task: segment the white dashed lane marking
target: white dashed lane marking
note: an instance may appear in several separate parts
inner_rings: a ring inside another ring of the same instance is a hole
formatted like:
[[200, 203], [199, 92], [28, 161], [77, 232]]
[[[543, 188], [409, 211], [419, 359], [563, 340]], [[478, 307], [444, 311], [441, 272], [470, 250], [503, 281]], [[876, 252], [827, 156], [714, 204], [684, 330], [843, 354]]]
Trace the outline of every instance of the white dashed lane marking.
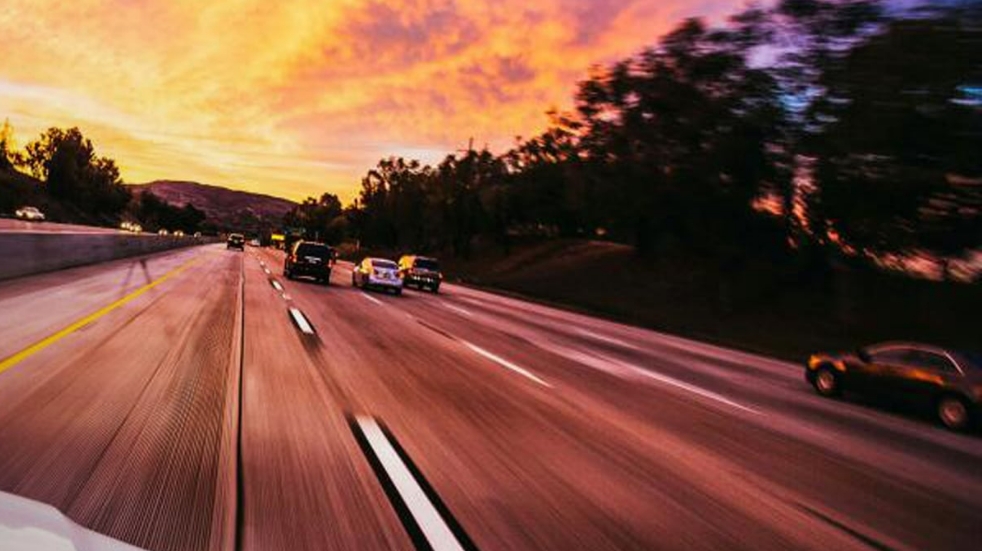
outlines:
[[309, 335], [315, 333], [313, 326], [309, 322], [301, 311], [297, 308], [291, 307], [289, 310], [289, 314], [301, 332]]
[[511, 362], [475, 345], [465, 341], [462, 341], [465, 346], [481, 356], [494, 362], [543, 386], [551, 388], [552, 385], [526, 369]]

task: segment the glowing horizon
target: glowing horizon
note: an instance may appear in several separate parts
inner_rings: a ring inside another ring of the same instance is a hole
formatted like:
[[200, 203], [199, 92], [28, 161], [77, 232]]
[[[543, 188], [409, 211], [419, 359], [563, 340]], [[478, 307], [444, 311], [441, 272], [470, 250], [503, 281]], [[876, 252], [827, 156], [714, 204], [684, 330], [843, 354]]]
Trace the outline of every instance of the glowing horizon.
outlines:
[[20, 147], [47, 128], [78, 126], [102, 154], [116, 159], [128, 184], [159, 180], [188, 180], [299, 200], [331, 191], [347, 202], [356, 196], [361, 176], [383, 156], [402, 155], [431, 163], [466, 145], [470, 138], [499, 152], [513, 143], [515, 136], [531, 136], [545, 128], [548, 108], [569, 109], [576, 83], [594, 65], [629, 55], [652, 43], [686, 16], [701, 15], [716, 21], [741, 5], [732, 0], [691, 3], [650, 0], [548, 0], [531, 5], [515, 0], [484, 3], [441, 0], [346, 0], [313, 7], [304, 2], [222, 1], [200, 7], [192, 0], [94, 1], [8, 0], [0, 17], [6, 52], [0, 63], [0, 120], [9, 119]]

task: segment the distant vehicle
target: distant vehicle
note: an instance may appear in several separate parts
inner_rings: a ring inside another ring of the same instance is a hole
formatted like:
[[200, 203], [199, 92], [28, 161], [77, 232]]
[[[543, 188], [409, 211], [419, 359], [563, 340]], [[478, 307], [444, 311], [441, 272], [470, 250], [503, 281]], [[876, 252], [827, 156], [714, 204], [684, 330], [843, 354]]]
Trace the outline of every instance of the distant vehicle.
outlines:
[[321, 243], [306, 241], [298, 241], [287, 256], [284, 262], [283, 274], [288, 279], [304, 276], [312, 277], [320, 283], [329, 284], [331, 272], [335, 263], [336, 253], [331, 247]]
[[182, 237], [185, 235], [183, 231], [181, 230], [177, 230], [172, 234], [177, 237]]
[[398, 295], [402, 293], [403, 282], [399, 275], [399, 268], [397, 264], [390, 260], [378, 258], [365, 258], [355, 267], [352, 273], [352, 285], [357, 288], [372, 289], [372, 288], [387, 291], [391, 291]]
[[158, 232], [158, 235], [165, 236], [169, 235], [169, 234], [168, 230], [164, 229], [160, 229]]
[[245, 239], [243, 235], [237, 233], [233, 233], [228, 236], [227, 241], [227, 249], [236, 248], [240, 250], [244, 250], [245, 243]]
[[434, 293], [438, 292], [443, 278], [438, 262], [435, 258], [411, 255], [400, 257], [399, 264], [399, 274], [403, 281], [404, 287], [414, 286], [422, 290], [428, 290]]
[[253, 247], [260, 247], [260, 241], [257, 239], [253, 239], [249, 241], [249, 245]]
[[198, 231], [193, 234], [193, 237], [198, 238], [202, 237], [202, 235], [200, 231]]
[[928, 406], [945, 427], [954, 430], [965, 430], [978, 420], [982, 395], [982, 354], [954, 351], [928, 345], [904, 342], [888, 342], [861, 348], [852, 353], [834, 354], [814, 354], [809, 358], [805, 373], [806, 378], [821, 396], [835, 396], [847, 391], [876, 394], [921, 407]]
[[25, 206], [15, 211], [16, 218], [31, 221], [45, 221], [45, 216], [38, 208], [31, 206]]
[[142, 226], [136, 222], [124, 221], [120, 225], [120, 229], [124, 231], [130, 231], [128, 232], [138, 233], [142, 232]]

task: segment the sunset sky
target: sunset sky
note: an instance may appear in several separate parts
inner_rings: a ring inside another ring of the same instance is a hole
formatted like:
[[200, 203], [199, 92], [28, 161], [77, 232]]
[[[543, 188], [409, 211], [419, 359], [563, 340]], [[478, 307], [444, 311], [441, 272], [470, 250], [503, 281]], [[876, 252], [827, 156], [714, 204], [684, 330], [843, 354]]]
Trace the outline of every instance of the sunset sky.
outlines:
[[715, 22], [743, 4], [734, 0], [499, 0], [494, 2], [431, 0], [339, 0], [333, 1], [201, 0], [4, 0], [0, 16], [0, 119], [9, 118], [19, 147], [49, 126], [79, 126], [95, 143], [100, 154], [116, 158], [128, 183], [159, 179], [192, 180], [297, 199], [330, 191], [347, 202], [355, 196], [361, 176], [383, 155], [404, 155], [431, 162], [467, 144], [469, 136], [499, 152], [510, 145], [516, 135], [529, 136], [545, 127], [548, 107], [568, 108], [575, 84], [591, 66], [636, 52], [688, 15], [704, 15]]

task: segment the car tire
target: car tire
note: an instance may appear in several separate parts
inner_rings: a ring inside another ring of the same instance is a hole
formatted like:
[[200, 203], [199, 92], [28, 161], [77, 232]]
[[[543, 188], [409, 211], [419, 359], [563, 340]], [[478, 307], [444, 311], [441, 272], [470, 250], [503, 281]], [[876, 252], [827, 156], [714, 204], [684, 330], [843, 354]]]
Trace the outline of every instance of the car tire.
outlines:
[[395, 288], [394, 293], [396, 296], [400, 296], [402, 293], [402, 289], [396, 289]]
[[959, 432], [967, 430], [972, 424], [971, 410], [968, 402], [963, 398], [957, 395], [951, 394], [947, 394], [942, 396], [936, 401], [935, 412], [938, 419], [947, 429]]
[[438, 294], [439, 292], [439, 285], [435, 285], [431, 287], [431, 292], [434, 294]]
[[841, 376], [833, 367], [826, 365], [818, 367], [813, 377], [812, 384], [818, 394], [825, 397], [832, 397], [839, 396], [842, 391]]

